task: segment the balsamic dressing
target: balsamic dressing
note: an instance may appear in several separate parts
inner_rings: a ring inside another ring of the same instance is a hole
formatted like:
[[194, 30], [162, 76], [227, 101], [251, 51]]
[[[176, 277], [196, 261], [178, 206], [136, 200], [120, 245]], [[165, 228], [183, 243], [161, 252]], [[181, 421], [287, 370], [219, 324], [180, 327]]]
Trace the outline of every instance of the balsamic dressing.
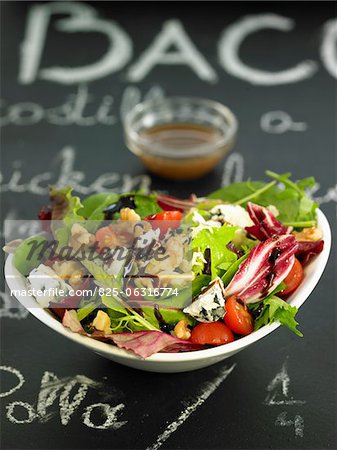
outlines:
[[211, 252], [210, 248], [206, 248], [204, 252], [204, 257], [206, 261], [205, 266], [204, 264], [203, 274], [207, 275], [211, 275]]
[[276, 264], [276, 261], [282, 253], [282, 251], [279, 247], [275, 247], [271, 252], [269, 257], [268, 260], [270, 264], [270, 268], [271, 270], [266, 277], [267, 284], [261, 293], [260, 298], [266, 297], [265, 296], [272, 285], [275, 277], [276, 273], [274, 269]]
[[113, 219], [113, 215], [118, 212], [123, 208], [130, 208], [135, 209], [136, 207], [134, 199], [134, 195], [123, 195], [125, 196], [121, 196], [117, 202], [110, 205], [106, 208], [103, 211], [105, 215], [105, 220], [111, 220]]
[[167, 323], [164, 319], [161, 313], [160, 314], [159, 306], [160, 305], [156, 304], [154, 306], [154, 314], [156, 319], [158, 320], [160, 329], [163, 332], [170, 334], [170, 333], [174, 328], [174, 326], [170, 324]]
[[277, 259], [281, 254], [282, 252], [280, 248], [279, 247], [275, 247], [272, 251], [269, 257], [269, 262], [274, 263], [274, 265]]

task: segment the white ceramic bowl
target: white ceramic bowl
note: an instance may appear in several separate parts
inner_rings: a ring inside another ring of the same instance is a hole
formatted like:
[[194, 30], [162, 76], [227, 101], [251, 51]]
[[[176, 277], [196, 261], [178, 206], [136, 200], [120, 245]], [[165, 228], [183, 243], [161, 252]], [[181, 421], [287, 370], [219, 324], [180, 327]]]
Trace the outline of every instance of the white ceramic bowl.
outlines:
[[[208, 349], [192, 352], [170, 353], [158, 353], [146, 359], [142, 359], [127, 351], [110, 344], [98, 341], [72, 332], [65, 328], [52, 314], [38, 306], [33, 297], [17, 296], [18, 301], [43, 323], [67, 338], [86, 347], [104, 357], [124, 365], [147, 371], [158, 372], [180, 372], [189, 371], [209, 366], [227, 358], [242, 350], [270, 333], [279, 327], [278, 323], [263, 327], [247, 336], [228, 344]], [[294, 294], [288, 299], [289, 304], [299, 307], [303, 304], [315, 287], [319, 280], [327, 263], [331, 246], [331, 233], [328, 221], [322, 211], [317, 210], [318, 225], [322, 232], [325, 243], [324, 249], [305, 269], [305, 279]], [[26, 286], [24, 277], [17, 271], [13, 264], [13, 256], [9, 254], [5, 266], [5, 275], [8, 286], [12, 290], [24, 290]]]

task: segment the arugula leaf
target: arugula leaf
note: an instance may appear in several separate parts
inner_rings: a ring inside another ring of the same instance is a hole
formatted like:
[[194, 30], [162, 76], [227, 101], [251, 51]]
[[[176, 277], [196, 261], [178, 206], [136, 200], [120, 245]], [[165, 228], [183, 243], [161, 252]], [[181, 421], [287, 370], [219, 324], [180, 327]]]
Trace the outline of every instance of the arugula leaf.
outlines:
[[273, 295], [263, 301], [263, 308], [260, 314], [255, 320], [255, 330], [257, 330], [264, 326], [277, 322], [287, 327], [291, 330], [297, 335], [302, 337], [303, 335], [297, 328], [298, 323], [295, 319], [295, 316], [298, 311], [297, 307], [289, 305], [288, 303], [281, 299]]
[[[273, 205], [278, 209], [279, 213], [277, 218], [284, 226], [292, 226], [296, 228], [311, 227], [316, 225], [316, 210], [318, 205], [307, 196], [305, 190], [312, 187], [315, 183], [315, 179], [311, 177], [294, 182], [290, 178], [291, 174], [289, 173], [279, 175], [271, 171], [265, 173], [274, 180], [270, 183], [266, 183], [261, 181], [250, 181], [235, 183], [224, 187], [210, 194], [209, 197], [213, 199], [217, 198], [226, 202], [238, 204], [245, 206], [248, 200], [266, 207]], [[276, 185], [276, 182], [280, 182], [281, 186]]]
[[219, 275], [219, 265], [225, 262], [233, 263], [236, 259], [236, 255], [225, 246], [234, 239], [235, 232], [238, 228], [238, 227], [224, 225], [219, 228], [213, 228], [212, 231], [206, 228], [201, 230], [192, 240], [192, 250], [195, 250], [203, 252], [209, 247], [211, 254], [211, 269], [212, 279]]
[[315, 183], [315, 179], [311, 177], [300, 180], [296, 183], [290, 180], [291, 173], [287, 173], [282, 175], [279, 175], [274, 172], [270, 171], [266, 171], [267, 175], [283, 184], [285, 188], [285, 191], [294, 190], [297, 194], [298, 206], [298, 210], [296, 220], [301, 221], [315, 220], [316, 214], [316, 210], [318, 206], [314, 201], [307, 196], [305, 189], [312, 188]]
[[[261, 191], [264, 192], [267, 185], [265, 182], [257, 181], [251, 181], [249, 180], [245, 182], [237, 182], [223, 187], [211, 193], [208, 197], [212, 199], [219, 199], [229, 203], [245, 204], [242, 200], [249, 196], [251, 200], [257, 201], [256, 198], [258, 198]], [[276, 190], [273, 187], [275, 184], [274, 182], [272, 187], [271, 185], [270, 189]]]

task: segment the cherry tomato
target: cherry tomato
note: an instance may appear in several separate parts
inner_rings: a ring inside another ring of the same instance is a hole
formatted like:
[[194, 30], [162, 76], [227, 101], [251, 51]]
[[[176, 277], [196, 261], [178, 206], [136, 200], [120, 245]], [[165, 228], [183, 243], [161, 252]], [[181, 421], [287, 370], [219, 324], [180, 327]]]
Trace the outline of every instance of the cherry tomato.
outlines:
[[155, 221], [157, 222], [151, 226], [155, 229], [160, 229], [161, 236], [165, 235], [169, 228], [174, 229], [179, 227], [182, 216], [181, 211], [176, 210], [174, 211], [166, 211], [149, 216], [148, 215], [144, 220]]
[[242, 335], [247, 335], [251, 333], [254, 329], [254, 321], [253, 317], [245, 305], [238, 301], [236, 296], [232, 294], [226, 301], [226, 313], [224, 317], [224, 322], [234, 333]]
[[103, 249], [108, 247], [112, 247], [112, 246], [116, 239], [115, 234], [112, 229], [108, 226], [106, 226], [97, 230], [95, 234], [95, 238], [97, 243], [97, 247], [98, 251], [102, 251]]
[[303, 279], [304, 274], [302, 266], [298, 259], [295, 259], [295, 261], [290, 272], [286, 278], [284, 280], [285, 285], [286, 285], [285, 289], [281, 291], [278, 295], [281, 297], [286, 297], [293, 293], [298, 287], [301, 283]]
[[191, 341], [196, 344], [219, 345], [226, 344], [234, 341], [234, 337], [232, 332], [224, 323], [220, 322], [208, 322], [199, 324], [191, 331]]

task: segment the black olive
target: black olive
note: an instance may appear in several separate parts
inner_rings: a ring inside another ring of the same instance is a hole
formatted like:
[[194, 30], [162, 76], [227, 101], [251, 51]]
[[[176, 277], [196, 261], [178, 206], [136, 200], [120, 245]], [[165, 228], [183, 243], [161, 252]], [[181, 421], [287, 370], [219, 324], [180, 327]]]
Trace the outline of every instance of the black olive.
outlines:
[[160, 330], [163, 332], [170, 334], [170, 332], [174, 330], [174, 326], [170, 324], [166, 323], [162, 323], [164, 324], [160, 324]]
[[123, 195], [125, 196], [121, 196], [117, 202], [110, 205], [106, 208], [103, 211], [105, 215], [105, 220], [111, 220], [113, 219], [113, 215], [118, 212], [123, 208], [130, 208], [135, 209], [136, 207], [134, 199], [134, 195]]

